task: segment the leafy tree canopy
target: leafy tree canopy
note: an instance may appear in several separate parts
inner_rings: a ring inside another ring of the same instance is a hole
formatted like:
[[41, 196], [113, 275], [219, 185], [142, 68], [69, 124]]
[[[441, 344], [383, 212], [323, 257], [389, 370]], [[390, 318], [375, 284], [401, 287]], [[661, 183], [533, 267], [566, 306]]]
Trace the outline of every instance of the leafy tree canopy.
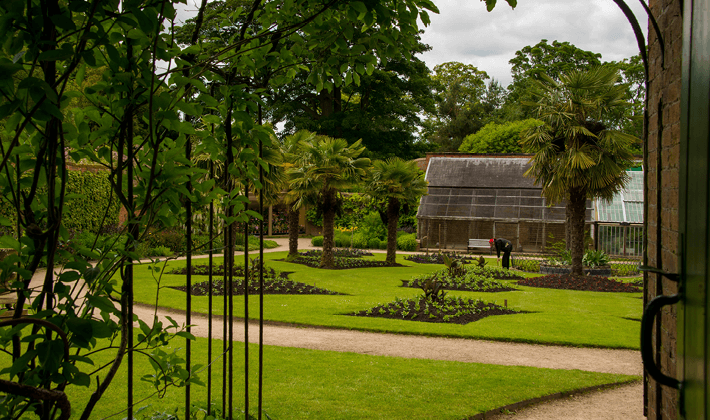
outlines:
[[559, 80], [561, 74], [572, 70], [587, 68], [601, 64], [601, 54], [580, 49], [568, 42], [560, 42], [556, 40], [549, 44], [546, 39], [542, 39], [536, 46], [527, 46], [516, 52], [514, 58], [509, 61], [512, 66], [511, 71], [514, 85], [531, 77], [538, 79], [541, 74], [545, 74], [555, 80]]
[[[418, 58], [401, 53], [387, 60], [380, 60], [371, 72], [359, 76], [357, 82], [335, 88], [331, 91], [317, 91], [307, 82], [308, 72], [303, 72], [290, 84], [276, 89], [268, 104], [271, 120], [277, 123], [282, 122], [286, 133], [304, 129], [333, 137], [344, 138], [351, 144], [360, 139], [367, 148], [366, 156], [379, 157], [398, 156], [409, 159], [421, 156], [425, 151], [423, 143], [417, 142], [414, 134], [421, 122], [419, 115], [434, 108], [434, 102], [428, 68]], [[421, 43], [416, 46], [416, 52], [424, 52], [428, 47]]]
[[468, 136], [464, 140], [459, 150], [460, 152], [477, 153], [517, 153], [522, 152], [522, 148], [520, 144], [522, 133], [534, 127], [541, 125], [541, 121], [534, 119], [518, 120], [499, 124], [494, 122], [489, 123], [476, 133]]
[[500, 101], [501, 92], [497, 83], [490, 83], [491, 89], [487, 89], [485, 80], [489, 78], [486, 72], [480, 70], [474, 66], [456, 62], [448, 62], [435, 66], [432, 78], [435, 82], [437, 106], [435, 112], [430, 113], [424, 124], [424, 131], [423, 135], [428, 141], [439, 145], [439, 151], [457, 151], [464, 137], [477, 131], [484, 125], [492, 109], [487, 100]]

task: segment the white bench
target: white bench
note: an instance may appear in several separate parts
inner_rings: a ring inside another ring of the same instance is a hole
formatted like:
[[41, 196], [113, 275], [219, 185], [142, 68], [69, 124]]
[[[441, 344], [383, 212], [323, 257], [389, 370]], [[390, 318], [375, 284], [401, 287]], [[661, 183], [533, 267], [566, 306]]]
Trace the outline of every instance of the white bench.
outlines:
[[474, 248], [485, 248], [490, 250], [490, 239], [469, 239], [468, 242], [468, 246], [467, 250], [469, 251]]

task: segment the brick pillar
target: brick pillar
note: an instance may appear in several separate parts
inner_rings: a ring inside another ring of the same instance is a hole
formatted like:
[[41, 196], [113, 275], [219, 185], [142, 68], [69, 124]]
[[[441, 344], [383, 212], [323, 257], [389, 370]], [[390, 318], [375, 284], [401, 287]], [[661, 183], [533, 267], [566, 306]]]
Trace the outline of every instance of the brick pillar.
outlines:
[[[647, 223], [646, 248], [647, 264], [671, 272], [677, 272], [679, 268], [678, 239], [679, 178], [682, 36], [682, 20], [679, 0], [650, 0], [650, 7], [660, 27], [665, 47], [665, 60], [661, 57], [660, 41], [649, 24], [649, 98], [648, 109], [649, 115], [648, 138], [646, 146], [646, 219]], [[662, 311], [654, 331], [654, 342], [656, 353], [656, 362], [664, 373], [673, 377], [678, 377], [676, 366], [676, 315], [677, 305], [671, 305]], [[646, 376], [644, 397], [648, 419], [677, 419], [679, 392], [658, 384]], [[671, 295], [677, 293], [677, 285], [657, 275], [644, 275], [646, 284], [644, 303], [658, 295]]]

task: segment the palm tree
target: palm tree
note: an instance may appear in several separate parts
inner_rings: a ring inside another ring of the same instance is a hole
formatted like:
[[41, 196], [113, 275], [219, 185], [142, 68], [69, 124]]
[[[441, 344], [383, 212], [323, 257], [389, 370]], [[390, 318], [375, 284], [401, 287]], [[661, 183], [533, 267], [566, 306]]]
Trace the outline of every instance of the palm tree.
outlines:
[[367, 189], [369, 194], [375, 199], [386, 199], [387, 203], [386, 220], [383, 221], [387, 224], [387, 253], [386, 262], [391, 265], [395, 265], [397, 241], [397, 226], [402, 207], [416, 204], [420, 197], [426, 193], [427, 183], [422, 176], [421, 172], [414, 161], [405, 161], [400, 158], [392, 158], [385, 161], [378, 160], [374, 162], [370, 172]]
[[531, 158], [531, 166], [525, 175], [533, 178], [542, 186], [543, 194], [551, 204], [567, 199], [567, 226], [572, 263], [572, 275], [583, 275], [582, 266], [585, 211], [587, 198], [599, 198], [609, 200], [622, 189], [628, 180], [625, 170], [631, 165], [632, 156], [630, 147], [637, 138], [608, 127], [610, 117], [628, 104], [624, 102], [624, 87], [620, 85], [617, 70], [609, 67], [601, 66], [582, 71], [572, 71], [562, 75], [559, 83], [544, 75], [536, 83], [535, 102], [526, 103], [544, 124], [526, 131], [521, 142], [524, 150], [535, 155]]
[[298, 253], [299, 219], [299, 210], [307, 204], [313, 204], [314, 192], [307, 183], [301, 183], [297, 189], [295, 185], [291, 185], [291, 178], [296, 179], [303, 179], [302, 172], [304, 168], [297, 165], [302, 155], [301, 150], [304, 145], [315, 141], [316, 135], [306, 130], [299, 130], [298, 132], [285, 138], [281, 146], [284, 164], [287, 174], [286, 188], [288, 191], [284, 199], [288, 209], [289, 253], [287, 258], [294, 258]]
[[291, 177], [291, 188], [300, 191], [316, 191], [318, 209], [323, 213], [323, 251], [320, 268], [334, 268], [333, 248], [334, 244], [334, 221], [336, 212], [341, 204], [340, 191], [350, 187], [362, 180], [370, 163], [370, 158], [357, 158], [365, 149], [361, 144], [361, 139], [349, 146], [346, 140], [332, 138], [325, 136], [317, 136], [314, 141], [302, 143], [299, 158], [295, 166], [288, 170]]

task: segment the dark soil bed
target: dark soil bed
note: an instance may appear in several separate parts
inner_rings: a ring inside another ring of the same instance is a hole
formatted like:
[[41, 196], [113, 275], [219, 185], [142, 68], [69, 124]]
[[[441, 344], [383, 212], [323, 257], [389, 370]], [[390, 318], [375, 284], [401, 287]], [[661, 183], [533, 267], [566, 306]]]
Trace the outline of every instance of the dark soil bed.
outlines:
[[[264, 294], [311, 295], [341, 295], [343, 294], [294, 281], [281, 279], [279, 280], [265, 279], [264, 284]], [[192, 296], [207, 296], [209, 292], [209, 282], [202, 282], [192, 285], [191, 291]], [[212, 285], [212, 296], [225, 296], [225, 283], [221, 280], [213, 280]], [[232, 295], [244, 295], [245, 289], [243, 280], [237, 280], [233, 282]], [[252, 282], [249, 287], [249, 294], [259, 294], [259, 287], [258, 282]], [[171, 288], [185, 292], [188, 288], [185, 286], [176, 286]]]
[[[288, 279], [289, 272], [278, 272], [272, 268], [264, 267], [264, 294], [282, 294], [299, 295], [303, 294], [318, 295], [343, 295], [336, 292]], [[235, 279], [232, 283], [232, 295], [244, 295], [245, 291], [244, 276], [244, 270], [242, 266], [235, 266], [233, 272]], [[209, 292], [209, 280], [192, 284], [191, 291], [192, 296], [207, 296]], [[252, 267], [250, 271], [249, 294], [259, 294], [259, 272]], [[226, 292], [226, 287], [223, 279], [212, 279], [212, 296], [224, 296]], [[208, 275], [208, 265], [197, 265], [192, 267], [192, 275]], [[219, 277], [224, 275], [224, 267], [221, 265], [213, 267], [213, 276]], [[183, 267], [172, 270], [168, 274], [187, 274], [187, 269]], [[170, 288], [186, 292], [187, 286], [175, 286]]]
[[426, 299], [423, 295], [410, 299], [398, 299], [394, 302], [382, 305], [355, 313], [354, 316], [375, 317], [413, 321], [437, 323], [465, 324], [479, 320], [489, 316], [524, 313], [480, 300], [449, 297], [436, 301]]
[[[389, 264], [384, 261], [367, 260], [359, 258], [336, 257], [334, 260], [334, 267], [330, 268], [337, 270], [359, 268], [384, 267], [404, 267], [402, 264]], [[301, 256], [288, 261], [284, 260], [278, 260], [305, 265], [312, 268], [320, 268], [321, 257], [305, 257]]]
[[562, 289], [586, 291], [617, 292], [640, 292], [641, 290], [632, 284], [624, 283], [601, 276], [584, 276], [562, 275], [547, 275], [549, 276], [535, 277], [518, 281], [517, 284], [525, 286], [558, 289]]

